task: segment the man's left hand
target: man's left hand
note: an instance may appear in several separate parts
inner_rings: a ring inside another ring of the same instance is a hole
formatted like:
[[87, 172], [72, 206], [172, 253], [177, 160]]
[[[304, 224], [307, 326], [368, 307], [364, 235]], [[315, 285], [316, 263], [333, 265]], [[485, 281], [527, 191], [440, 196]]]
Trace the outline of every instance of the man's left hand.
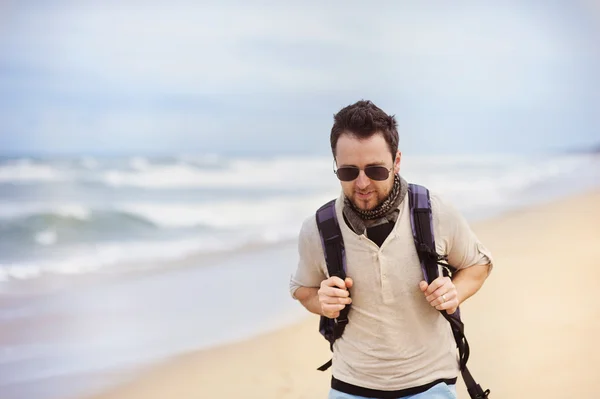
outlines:
[[449, 277], [441, 276], [437, 278], [429, 285], [424, 281], [420, 282], [419, 287], [424, 294], [429, 304], [439, 310], [446, 310], [449, 315], [455, 313], [459, 305], [458, 294], [455, 285]]

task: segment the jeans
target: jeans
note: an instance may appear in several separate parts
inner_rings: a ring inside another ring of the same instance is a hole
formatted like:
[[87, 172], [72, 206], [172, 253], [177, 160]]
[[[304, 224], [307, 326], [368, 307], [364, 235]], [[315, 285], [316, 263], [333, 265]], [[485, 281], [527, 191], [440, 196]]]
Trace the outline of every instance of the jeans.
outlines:
[[[400, 399], [457, 399], [456, 389], [455, 385], [448, 385], [444, 383], [439, 383], [428, 390], [424, 392], [415, 395], [407, 396]], [[356, 396], [344, 393], [331, 389], [329, 393], [328, 399], [369, 399], [360, 396]]]

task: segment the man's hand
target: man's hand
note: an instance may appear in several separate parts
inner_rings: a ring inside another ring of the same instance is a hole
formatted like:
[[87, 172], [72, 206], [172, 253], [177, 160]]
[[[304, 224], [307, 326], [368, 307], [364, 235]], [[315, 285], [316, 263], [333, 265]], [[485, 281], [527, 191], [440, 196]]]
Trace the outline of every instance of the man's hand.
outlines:
[[439, 310], [446, 310], [448, 314], [453, 314], [457, 309], [459, 305], [458, 293], [454, 284], [449, 277], [441, 276], [437, 278], [429, 285], [424, 281], [420, 282], [419, 287], [424, 294], [429, 304]]
[[351, 303], [352, 299], [350, 298], [348, 289], [352, 287], [353, 283], [352, 278], [347, 278], [344, 280], [334, 276], [322, 281], [318, 293], [318, 298], [321, 309], [321, 313], [328, 318], [336, 318], [340, 315], [340, 311], [347, 305]]

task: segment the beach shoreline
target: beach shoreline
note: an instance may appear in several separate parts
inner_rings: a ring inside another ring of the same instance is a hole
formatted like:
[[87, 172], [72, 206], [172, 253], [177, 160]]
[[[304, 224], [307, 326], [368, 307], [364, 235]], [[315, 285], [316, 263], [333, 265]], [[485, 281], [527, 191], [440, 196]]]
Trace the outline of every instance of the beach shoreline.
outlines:
[[[600, 305], [594, 299], [594, 281], [600, 281], [600, 271], [595, 266], [594, 253], [600, 246], [600, 190], [592, 190], [544, 204], [517, 210], [472, 224], [473, 230], [492, 252], [496, 266], [482, 290], [461, 307], [472, 352], [469, 367], [474, 376], [484, 388], [490, 388], [495, 398], [543, 397], [548, 398], [562, 398], [566, 394], [578, 397], [592, 397], [600, 385], [592, 369], [584, 366], [584, 358], [600, 359], [600, 350], [587, 345], [600, 331]], [[329, 346], [317, 332], [318, 316], [307, 314], [297, 323], [249, 338], [176, 356], [144, 369], [129, 382], [100, 394], [80, 397], [88, 399], [124, 399], [178, 397], [183, 398], [224, 397], [239, 398], [307, 398], [326, 397], [329, 387], [330, 372], [318, 372], [315, 368], [330, 358]], [[468, 398], [463, 382], [459, 379], [459, 397]]]

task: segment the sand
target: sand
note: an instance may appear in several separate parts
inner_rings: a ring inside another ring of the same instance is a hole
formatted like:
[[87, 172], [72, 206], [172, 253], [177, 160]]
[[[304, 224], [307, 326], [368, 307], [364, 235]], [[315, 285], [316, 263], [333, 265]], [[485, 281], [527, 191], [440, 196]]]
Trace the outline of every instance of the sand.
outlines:
[[[495, 268], [482, 289], [461, 307], [472, 352], [469, 368], [482, 387], [491, 389], [491, 398], [600, 398], [600, 345], [596, 344], [600, 330], [600, 190], [523, 210], [471, 225], [478, 236], [492, 252], [495, 260]], [[318, 317], [309, 314], [296, 325], [242, 342], [180, 356], [143, 372], [132, 381], [93, 398], [97, 399], [210, 398], [279, 398], [326, 398], [329, 388], [330, 372], [320, 372], [315, 369], [331, 357], [327, 344], [317, 331]], [[469, 398], [459, 378], [459, 398]]]

